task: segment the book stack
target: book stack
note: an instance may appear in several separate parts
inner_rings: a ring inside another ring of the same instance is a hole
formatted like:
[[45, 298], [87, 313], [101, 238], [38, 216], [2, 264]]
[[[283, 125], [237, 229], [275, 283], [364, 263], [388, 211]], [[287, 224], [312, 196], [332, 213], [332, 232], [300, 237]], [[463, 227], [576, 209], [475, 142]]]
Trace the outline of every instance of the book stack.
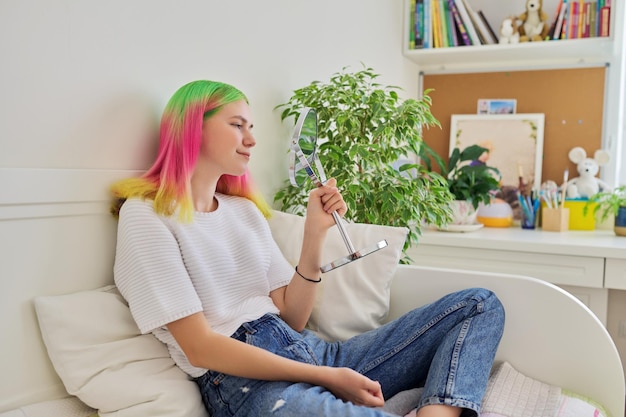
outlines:
[[[481, 10], [474, 10], [467, 0], [410, 0], [409, 49], [439, 48], [475, 45], [497, 44], [499, 38]], [[573, 39], [595, 37], [605, 37], [610, 35], [610, 20], [611, 0], [560, 0], [555, 14], [550, 24], [549, 40]]]
[[557, 11], [550, 29], [549, 38], [553, 40], [568, 39], [574, 39], [594, 37], [608, 37], [610, 34], [610, 18], [611, 0], [583, 1], [585, 0], [561, 0], [557, 8]]
[[409, 49], [436, 48], [474, 45], [493, 44], [498, 43], [498, 37], [481, 10], [474, 10], [467, 0], [410, 0], [410, 20]]

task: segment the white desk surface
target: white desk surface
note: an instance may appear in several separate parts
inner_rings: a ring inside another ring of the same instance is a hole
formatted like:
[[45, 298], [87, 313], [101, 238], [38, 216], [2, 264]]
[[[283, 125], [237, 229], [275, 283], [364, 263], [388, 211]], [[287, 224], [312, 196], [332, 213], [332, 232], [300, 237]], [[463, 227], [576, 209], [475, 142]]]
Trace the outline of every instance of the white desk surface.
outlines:
[[478, 230], [470, 232], [447, 232], [425, 227], [414, 250], [419, 250], [420, 244], [459, 247], [466, 247], [486, 249], [538, 253], [571, 255], [580, 256], [609, 258], [626, 259], [626, 237], [617, 237], [612, 230], [578, 231], [554, 232], [539, 229], [525, 230], [515, 226], [507, 228], [484, 227]]

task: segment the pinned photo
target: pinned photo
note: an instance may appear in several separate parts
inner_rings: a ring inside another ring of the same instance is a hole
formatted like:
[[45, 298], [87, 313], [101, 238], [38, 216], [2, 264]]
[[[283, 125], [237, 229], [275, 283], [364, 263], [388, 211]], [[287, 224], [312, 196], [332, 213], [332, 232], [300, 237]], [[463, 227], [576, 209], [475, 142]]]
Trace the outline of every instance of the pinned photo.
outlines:
[[516, 114], [516, 99], [478, 99], [478, 114]]

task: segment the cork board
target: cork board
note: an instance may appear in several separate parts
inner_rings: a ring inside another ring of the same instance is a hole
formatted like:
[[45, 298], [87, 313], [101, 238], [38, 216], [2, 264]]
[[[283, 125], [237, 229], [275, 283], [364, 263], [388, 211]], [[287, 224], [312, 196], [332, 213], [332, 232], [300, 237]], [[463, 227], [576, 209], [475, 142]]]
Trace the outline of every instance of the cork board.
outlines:
[[575, 146], [582, 146], [591, 157], [601, 146], [606, 67], [591, 68], [458, 74], [434, 74], [424, 75], [423, 82], [424, 90], [433, 89], [429, 94], [433, 102], [431, 110], [436, 119], [441, 122], [441, 129], [436, 127], [424, 130], [424, 141], [441, 156], [449, 155], [451, 114], [477, 114], [477, 99], [517, 99], [517, 113], [545, 113], [542, 171], [542, 181], [553, 180], [558, 184], [562, 182], [564, 169], [569, 168], [571, 178], [577, 175], [575, 165], [568, 160], [568, 152]]

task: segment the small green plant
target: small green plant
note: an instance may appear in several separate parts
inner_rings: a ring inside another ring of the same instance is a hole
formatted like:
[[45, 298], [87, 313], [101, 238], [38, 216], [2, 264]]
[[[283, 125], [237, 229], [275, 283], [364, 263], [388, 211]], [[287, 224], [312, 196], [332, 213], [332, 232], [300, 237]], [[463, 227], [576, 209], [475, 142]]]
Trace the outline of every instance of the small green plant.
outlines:
[[606, 221], [609, 216], [617, 216], [620, 207], [626, 207], [626, 185], [623, 185], [616, 188], [612, 191], [601, 191], [591, 196], [588, 203], [584, 206], [583, 213], [586, 214], [594, 202], [595, 204], [594, 211], [594, 215], [599, 215], [600, 221]]
[[[380, 85], [375, 80], [380, 76], [369, 67], [352, 73], [345, 69], [332, 75], [329, 82], [314, 81], [308, 86], [295, 90], [289, 101], [275, 107], [281, 111], [281, 120], [297, 116], [303, 108], [313, 108], [318, 114], [318, 154], [328, 177], [336, 178], [349, 209], [346, 218], [354, 222], [408, 227], [409, 231], [404, 250], [416, 243], [422, 224], [446, 225], [451, 219], [449, 204], [452, 199], [445, 178], [420, 164], [411, 161], [408, 155], [423, 155], [431, 151], [423, 142], [421, 130], [439, 124], [430, 111], [431, 100], [427, 90], [421, 99], [400, 99], [397, 87]], [[275, 194], [274, 201], [279, 203], [279, 209], [303, 215], [309, 190], [304, 187], [294, 187], [287, 181]], [[408, 162], [399, 164], [402, 159]]]
[[449, 190], [457, 200], [465, 200], [471, 202], [474, 208], [478, 208], [479, 203], [489, 204], [494, 194], [500, 187], [501, 176], [498, 169], [487, 165], [480, 161], [480, 157], [489, 150], [478, 145], [470, 145], [464, 149], [454, 148], [446, 165], [440, 165], [442, 175], [447, 179]]

